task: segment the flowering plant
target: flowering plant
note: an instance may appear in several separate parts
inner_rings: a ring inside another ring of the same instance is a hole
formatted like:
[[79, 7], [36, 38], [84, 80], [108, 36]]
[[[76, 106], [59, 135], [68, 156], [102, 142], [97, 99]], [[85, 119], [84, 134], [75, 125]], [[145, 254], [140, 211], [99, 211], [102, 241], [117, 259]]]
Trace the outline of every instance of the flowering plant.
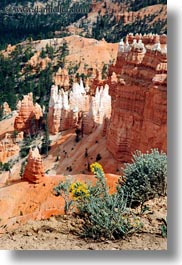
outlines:
[[80, 200], [84, 198], [84, 199], [89, 197], [90, 193], [87, 185], [83, 183], [79, 182], [74, 182], [76, 183], [72, 183], [69, 187], [69, 191], [74, 201], [75, 200]]
[[69, 207], [73, 204], [72, 211], [77, 212], [84, 222], [82, 229], [82, 235], [87, 237], [98, 238], [103, 237], [112, 239], [121, 237], [126, 236], [138, 230], [141, 226], [140, 221], [136, 219], [134, 214], [127, 207], [127, 199], [122, 191], [113, 194], [109, 194], [108, 188], [106, 182], [105, 176], [103, 168], [100, 163], [94, 162], [90, 167], [92, 172], [97, 180], [95, 185], [90, 186], [84, 183], [80, 182], [67, 183], [59, 185], [56, 189], [61, 189], [60, 195], [64, 196], [64, 194], [67, 194], [65, 203]]

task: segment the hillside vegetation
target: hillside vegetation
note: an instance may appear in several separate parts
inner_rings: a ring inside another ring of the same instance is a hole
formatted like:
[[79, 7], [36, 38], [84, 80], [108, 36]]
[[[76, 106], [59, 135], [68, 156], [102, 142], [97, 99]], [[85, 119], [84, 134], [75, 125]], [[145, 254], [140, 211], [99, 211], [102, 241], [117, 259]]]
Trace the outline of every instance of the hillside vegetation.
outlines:
[[[3, 0], [0, 4], [1, 15], [0, 20], [0, 49], [5, 48], [8, 43], [14, 44], [22, 41], [27, 38], [42, 39], [67, 36], [73, 34], [75, 31], [80, 34], [87, 37], [93, 37], [97, 39], [102, 39], [103, 37], [110, 42], [116, 42], [130, 32], [136, 32], [147, 33], [151, 32], [160, 34], [167, 32], [166, 13], [166, 0], [131, 1], [125, 0], [105, 0], [104, 2], [99, 0], [95, 1], [91, 0], [86, 1], [77, 1], [69, 0], [59, 1], [61, 7], [67, 11], [57, 13], [53, 12], [47, 12], [39, 14], [35, 12], [30, 13], [16, 12], [17, 8], [26, 7], [35, 8], [37, 2], [33, 0], [23, 1]], [[136, 12], [134, 15], [134, 20], [130, 23], [124, 23], [121, 14], [125, 12]], [[48, 1], [40, 0], [38, 6], [44, 8], [53, 2], [57, 1]], [[151, 10], [148, 12], [142, 9], [146, 9], [151, 6], [156, 7]], [[137, 16], [137, 12], [142, 12], [141, 15]], [[70, 30], [70, 26], [74, 28], [74, 31]], [[11, 10], [8, 12], [3, 12], [6, 10]]]

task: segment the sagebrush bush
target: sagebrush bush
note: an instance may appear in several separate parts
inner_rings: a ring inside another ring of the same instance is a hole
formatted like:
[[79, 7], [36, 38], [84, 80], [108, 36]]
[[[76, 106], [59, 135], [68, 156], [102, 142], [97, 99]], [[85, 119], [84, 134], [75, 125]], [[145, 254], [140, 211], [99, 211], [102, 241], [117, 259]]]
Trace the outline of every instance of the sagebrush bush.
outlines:
[[84, 221], [84, 224], [82, 228], [82, 236], [89, 237], [96, 239], [103, 237], [111, 239], [118, 238], [129, 235], [137, 230], [141, 227], [141, 224], [135, 215], [131, 211], [127, 206], [127, 199], [122, 191], [113, 194], [109, 194], [108, 185], [107, 187], [103, 169], [100, 164], [96, 162], [91, 165], [91, 170], [94, 174], [97, 180], [96, 184], [95, 186], [79, 182], [71, 183], [70, 185], [65, 183], [60, 183], [54, 190], [57, 195], [61, 195], [65, 200], [66, 207], [73, 205], [72, 210], [76, 211]]
[[143, 154], [139, 151], [136, 151], [133, 155], [132, 163], [126, 163], [123, 169], [123, 178], [126, 182], [119, 189], [127, 196], [128, 202], [132, 207], [137, 206], [144, 203], [144, 202], [157, 196], [162, 196], [166, 195], [167, 191], [167, 158], [166, 153], [160, 152], [156, 149], [152, 149], [150, 153]]
[[137, 231], [142, 226], [138, 219], [130, 210], [127, 206], [127, 201], [125, 197], [118, 193], [116, 193], [103, 198], [91, 196], [89, 201], [83, 205], [83, 203], [78, 206], [81, 215], [84, 220], [83, 231], [82, 236], [91, 237], [97, 239], [102, 237], [112, 239], [116, 239], [121, 238], [130, 234]]
[[54, 190], [54, 195], [57, 196], [61, 196], [64, 200], [65, 204], [64, 206], [64, 210], [65, 214], [68, 214], [70, 209], [73, 202], [71, 198], [70, 197], [69, 190], [71, 183], [67, 178], [65, 182], [61, 182], [57, 185], [59, 186], [54, 187], [53, 192]]

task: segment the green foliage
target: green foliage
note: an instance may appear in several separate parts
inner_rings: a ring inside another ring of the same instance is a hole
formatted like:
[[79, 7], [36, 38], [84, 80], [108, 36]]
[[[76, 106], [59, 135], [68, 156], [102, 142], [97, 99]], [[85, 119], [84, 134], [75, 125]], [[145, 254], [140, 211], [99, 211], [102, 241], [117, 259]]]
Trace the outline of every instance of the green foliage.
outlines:
[[127, 199], [124, 195], [124, 193], [120, 192], [114, 194], [110, 194], [107, 186], [103, 170], [100, 164], [96, 163], [91, 165], [91, 169], [95, 174], [97, 180], [95, 186], [88, 185], [83, 183], [78, 183], [78, 182], [70, 184], [70, 181], [63, 182], [53, 189], [57, 196], [61, 195], [65, 201], [65, 213], [69, 208], [72, 204], [72, 210], [74, 209], [80, 216], [84, 220], [84, 224], [82, 228], [81, 236], [87, 237], [91, 237], [95, 239], [102, 237], [113, 239], [121, 238], [125, 236], [129, 235], [140, 229], [141, 225], [140, 221], [131, 211], [127, 206]]
[[14, 61], [4, 57], [4, 56], [0, 54], [0, 70], [1, 68], [0, 75], [0, 105], [2, 105], [5, 101], [9, 103], [10, 107], [13, 109], [15, 109], [16, 101], [17, 99], [15, 91], [15, 81], [18, 77], [17, 73], [19, 70], [18, 63]]
[[49, 58], [52, 60], [54, 59], [54, 48], [50, 45], [47, 44], [46, 47], [46, 52]]
[[45, 48], [42, 48], [40, 54], [40, 58], [44, 59], [46, 57], [46, 53], [44, 49]]
[[45, 119], [44, 133], [44, 137], [42, 141], [42, 144], [40, 152], [42, 154], [48, 155], [48, 151], [50, 150], [50, 144], [49, 133], [48, 122], [47, 113]]
[[164, 219], [162, 219], [162, 223], [163, 222], [161, 226], [161, 234], [163, 238], [167, 238], [167, 221]]
[[[17, 100], [22, 98], [22, 96], [30, 92], [33, 92], [34, 99], [42, 106], [48, 104], [50, 93], [50, 89], [52, 82], [53, 68], [51, 64], [48, 64], [44, 70], [37, 69], [37, 71], [32, 74], [32, 69], [30, 65], [26, 64], [26, 61], [32, 56], [33, 52], [32, 48], [28, 47], [26, 49], [19, 45], [18, 45], [14, 51], [8, 57], [4, 57], [1, 53], [0, 56], [0, 105], [1, 105], [6, 101], [9, 105], [12, 110], [16, 109]], [[21, 70], [25, 71], [25, 74], [23, 76]]]
[[35, 138], [33, 138], [29, 136], [28, 136], [24, 138], [20, 151], [20, 156], [21, 158], [25, 158], [28, 154], [31, 147], [32, 147], [32, 143], [34, 139]]
[[150, 153], [143, 154], [139, 151], [136, 151], [133, 155], [132, 163], [125, 164], [125, 168], [123, 170], [123, 174], [124, 174], [123, 178], [125, 181], [124, 185], [117, 190], [121, 189], [127, 195], [129, 204], [132, 203], [132, 207], [142, 204], [146, 201], [155, 197], [156, 196], [162, 196], [166, 195], [167, 191], [167, 158], [166, 154], [162, 152], [160, 153], [157, 149], [153, 149]]
[[[31, 38], [36, 39], [44, 39], [56, 37], [64, 37], [65, 35], [69, 35], [66, 27], [71, 24], [75, 22], [84, 16], [88, 12], [91, 0], [86, 1], [86, 4], [83, 0], [81, 3], [73, 3], [72, 0], [64, 0], [64, 6], [63, 4], [65, 10], [69, 10], [65, 16], [65, 12], [56, 13], [40, 14], [35, 13], [31, 14], [16, 13], [16, 14], [11, 13], [11, 14], [1, 13], [0, 34], [0, 46], [4, 48], [8, 43], [14, 44], [22, 41], [27, 39], [31, 34]], [[21, 4], [26, 7], [28, 2], [35, 2], [34, 0], [24, 1], [7, 1], [0, 2], [0, 10], [6, 7], [8, 3], [16, 5]], [[86, 11], [82, 13], [73, 12], [74, 10], [79, 8]], [[60, 31], [59, 35], [55, 35], [55, 31]], [[43, 0], [38, 2], [43, 2], [44, 4], [48, 4]], [[59, 2], [58, 0], [54, 2]]]
[[107, 76], [108, 69], [108, 65], [106, 64], [105, 63], [102, 69], [102, 79], [105, 79]]
[[[160, 34], [165, 33], [167, 26], [166, 20], [164, 27], [157, 27], [153, 20], [144, 22], [145, 21], [140, 18], [137, 23], [124, 24], [122, 19], [118, 22], [114, 13], [106, 2], [102, 5], [106, 12], [102, 15], [99, 9], [96, 21], [93, 25], [92, 31], [89, 30], [90, 27], [88, 17], [88, 12], [92, 10], [91, 0], [75, 2], [74, 4], [72, 0], [64, 0], [64, 9], [70, 11], [65, 14], [63, 11], [59, 14], [54, 13], [44, 14], [9, 14], [3, 13], [1, 14], [0, 33], [0, 48], [5, 48], [10, 43], [15, 44], [27, 39], [30, 43], [32, 39], [36, 40], [41, 39], [45, 39], [57, 37], [64, 37], [70, 34], [66, 27], [79, 20], [79, 25], [83, 30], [86, 37], [98, 39], [104, 38], [110, 42], [115, 42], [120, 40], [120, 38], [126, 36], [127, 33], [137, 31], [135, 32], [147, 33], [151, 32]], [[137, 0], [110, 0], [114, 3], [118, 3], [118, 9], [123, 4], [127, 6], [125, 11], [136, 11], [148, 6], [156, 4], [167, 4], [167, 0], [147, 0], [143, 1]], [[21, 4], [24, 6], [27, 5], [26, 1], [12, 1], [1, 1], [0, 6], [0, 10], [4, 9], [9, 3], [14, 5]], [[75, 9], [86, 10], [81, 13], [73, 12]], [[45, 4], [46, 0], [39, 1]], [[158, 14], [156, 13], [155, 17], [157, 18]], [[34, 0], [30, 1], [29, 2], [34, 2]], [[84, 15], [86, 19], [83, 19]]]
[[0, 120], [2, 120], [3, 116], [3, 111], [4, 113], [3, 106], [4, 105], [0, 105]]
[[167, 4], [167, 0], [147, 0], [143, 1], [139, 0], [134, 0], [136, 1], [132, 1], [131, 8], [133, 11], [137, 11], [142, 8], [153, 5], [160, 4]]
[[[96, 21], [93, 25], [92, 33], [92, 37], [96, 39], [100, 40], [104, 38], [109, 42], [118, 42], [122, 38], [126, 37], [127, 34], [131, 32], [134, 34], [140, 32], [141, 34], [148, 33], [167, 34], [167, 23], [166, 19], [161, 21], [157, 13], [155, 14], [144, 16], [144, 18], [136, 18], [133, 22], [125, 24], [122, 18], [116, 22], [116, 18], [113, 12], [107, 12], [103, 15], [98, 15]], [[152, 5], [155, 2], [166, 4], [166, 0], [152, 0], [144, 1], [136, 0], [134, 1], [122, 1], [126, 3], [128, 7], [128, 10], [138, 10], [146, 6]], [[119, 6], [121, 3], [121, 1], [116, 1], [112, 0], [112, 2], [118, 2]]]
[[30, 61], [30, 59], [34, 54], [34, 53], [31, 48], [32, 47], [28, 47], [24, 52], [24, 57], [23, 55], [22, 61], [26, 63], [29, 59]]
[[10, 162], [4, 163], [0, 162], [0, 171], [10, 171], [10, 170], [12, 166]]
[[[25, 45], [17, 45], [15, 50], [7, 57], [4, 57], [1, 53], [0, 56], [0, 106], [6, 101], [9, 105], [12, 110], [16, 109], [17, 100], [22, 99], [22, 96], [33, 91], [34, 101], [38, 102], [41, 106], [45, 105], [47, 108], [49, 98], [50, 88], [52, 84], [53, 68], [51, 63], [48, 64], [46, 68], [42, 71], [38, 66], [35, 72], [32, 72], [32, 68], [27, 62], [32, 56], [34, 53], [33, 47]], [[52, 47], [47, 47], [48, 56], [52, 56]]]
[[20, 172], [20, 176], [22, 177], [24, 173], [25, 168], [27, 163], [27, 160], [24, 160], [21, 165]]
[[25, 146], [21, 148], [20, 153], [20, 157], [23, 158], [24, 158], [28, 155], [30, 148], [29, 146]]
[[58, 62], [58, 63], [63, 69], [65, 62], [66, 55], [67, 56], [69, 55], [69, 51], [67, 42], [64, 40], [63, 39], [63, 44], [59, 47]]
[[65, 203], [64, 210], [65, 214], [69, 214], [68, 213], [70, 210], [72, 203], [73, 205], [73, 201], [70, 197], [69, 190], [69, 188], [71, 184], [70, 180], [67, 179], [65, 182], [62, 182], [58, 184], [59, 185], [54, 188], [54, 194], [57, 196], [62, 196], [62, 199], [63, 197]]
[[83, 236], [91, 237], [95, 239], [102, 237], [113, 239], [121, 238], [130, 234], [136, 231], [141, 227], [141, 223], [136, 223], [137, 218], [130, 210], [127, 206], [127, 199], [124, 195], [124, 193], [118, 193], [110, 194], [106, 183], [104, 172], [100, 164], [96, 163], [91, 165], [91, 169], [95, 174], [97, 181], [95, 186], [89, 186], [89, 192], [90, 196], [84, 200], [80, 200], [79, 204], [76, 206], [79, 210], [80, 214], [84, 220], [83, 232]]
[[[32, 40], [42, 39], [67, 36], [70, 34], [66, 28], [69, 25], [77, 21], [88, 13], [79, 14], [72, 11], [76, 8], [83, 10], [91, 10], [91, 0], [78, 2], [74, 3], [70, 0], [64, 0], [64, 9], [70, 11], [65, 14], [64, 12], [59, 14], [1, 14], [0, 33], [0, 48], [7, 48], [7, 44], [19, 43], [24, 40], [24, 44], [18, 44], [12, 54], [5, 58], [0, 54], [0, 106], [6, 101], [12, 110], [16, 109], [16, 105], [21, 96], [33, 91], [34, 100], [40, 104], [47, 107], [50, 94], [50, 88], [52, 84], [52, 79], [53, 73], [59, 66], [64, 67], [65, 63], [65, 59], [69, 52], [67, 44], [65, 40], [59, 48], [56, 42], [52, 46], [47, 45], [41, 53], [42, 58], [48, 56], [52, 61], [56, 55], [58, 59], [58, 65], [50, 65], [42, 71], [38, 65], [33, 73], [31, 66], [26, 62], [34, 55], [34, 50]], [[106, 11], [103, 16], [102, 13], [98, 14], [96, 22], [92, 25], [92, 31], [88, 30], [90, 21], [86, 19], [80, 20], [80, 26], [85, 30], [86, 36], [98, 39], [104, 38], [109, 42], [118, 42], [121, 37], [125, 37], [130, 32], [150, 33], [151, 32], [161, 34], [167, 32], [166, 20], [155, 19], [157, 15], [148, 15], [143, 18], [136, 19], [133, 23], [124, 24], [122, 20], [117, 21], [113, 11], [107, 10], [108, 4], [106, 6]], [[162, 3], [166, 4], [166, 0], [149, 0], [144, 2], [136, 0], [132, 2], [128, 0], [113, 0], [111, 1], [120, 4], [125, 3], [129, 9], [140, 8], [144, 5], [151, 5], [157, 3]], [[25, 5], [28, 3], [24, 1], [9, 1], [0, 2], [0, 9], [6, 7], [8, 3], [16, 5], [20, 4]], [[79, 67], [79, 65], [70, 66], [69, 70], [69, 74], [75, 74]], [[102, 74], [103, 80], [106, 76], [108, 67], [104, 64]], [[0, 119], [2, 115], [2, 111], [0, 108]], [[30, 0], [31, 4], [35, 1]], [[47, 1], [39, 0], [44, 3]], [[79, 136], [76, 140], [79, 141]], [[90, 72], [88, 76], [92, 74]], [[57, 34], [55, 35], [56, 30]]]
[[132, 223], [131, 219], [136, 220], [138, 219], [131, 212], [127, 207], [127, 201], [121, 193], [114, 193], [116, 194], [106, 196], [105, 198], [101, 197], [96, 197], [91, 195], [88, 203], [80, 204], [79, 207], [80, 212], [84, 219], [83, 236], [91, 237], [95, 239], [102, 237], [113, 239], [121, 238], [130, 234], [137, 231], [141, 227], [141, 223], [135, 227]]

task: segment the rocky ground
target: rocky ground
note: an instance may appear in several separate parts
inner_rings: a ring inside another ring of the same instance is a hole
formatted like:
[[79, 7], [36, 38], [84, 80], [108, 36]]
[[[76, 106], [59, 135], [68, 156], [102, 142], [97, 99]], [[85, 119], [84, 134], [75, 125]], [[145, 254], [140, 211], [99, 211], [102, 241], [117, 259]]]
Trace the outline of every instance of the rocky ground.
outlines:
[[166, 218], [167, 207], [166, 202], [166, 198], [159, 198], [150, 201], [145, 205], [150, 208], [141, 218], [143, 225], [141, 231], [127, 238], [119, 240], [114, 240], [114, 241], [102, 239], [98, 241], [95, 241], [91, 239], [80, 238], [79, 234], [83, 221], [77, 217], [69, 217], [64, 215], [62, 216], [52, 217], [47, 220], [37, 221], [30, 221], [25, 225], [20, 227], [15, 230], [2, 235], [0, 238], [0, 249], [25, 250], [167, 250], [167, 239], [162, 237], [160, 227], [162, 218]]

